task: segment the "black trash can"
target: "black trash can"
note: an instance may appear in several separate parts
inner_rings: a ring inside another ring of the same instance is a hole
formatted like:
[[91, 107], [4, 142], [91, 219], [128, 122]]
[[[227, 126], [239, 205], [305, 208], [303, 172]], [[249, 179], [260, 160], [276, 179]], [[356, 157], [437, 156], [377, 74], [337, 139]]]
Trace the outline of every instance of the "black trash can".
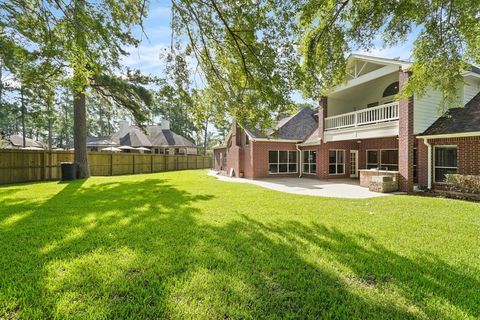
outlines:
[[74, 163], [70, 162], [62, 162], [61, 165], [61, 175], [62, 181], [66, 181], [75, 180], [76, 178], [76, 167]]

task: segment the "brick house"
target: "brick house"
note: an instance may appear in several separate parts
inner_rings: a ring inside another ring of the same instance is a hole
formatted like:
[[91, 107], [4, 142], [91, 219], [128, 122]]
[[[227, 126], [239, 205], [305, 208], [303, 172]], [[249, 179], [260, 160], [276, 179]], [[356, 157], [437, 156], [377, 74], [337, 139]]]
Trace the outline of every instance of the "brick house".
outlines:
[[351, 55], [348, 60], [348, 79], [344, 84], [334, 88], [321, 99], [318, 112], [303, 108], [296, 114], [278, 122], [276, 126], [263, 134], [234, 122], [224, 144], [214, 150], [214, 168], [251, 179], [276, 176], [291, 176], [314, 177], [323, 179], [346, 178], [358, 179], [360, 170], [377, 168], [399, 172], [400, 190], [411, 191], [415, 184], [432, 187], [440, 187], [444, 182], [444, 174], [450, 172], [480, 174], [480, 70], [474, 68], [464, 73], [464, 81], [458, 85], [458, 101], [446, 115], [440, 117], [439, 106], [441, 102], [441, 94], [433, 89], [421, 97], [415, 95], [407, 99], [395, 100], [395, 96], [408, 80], [411, 62], [360, 55]]

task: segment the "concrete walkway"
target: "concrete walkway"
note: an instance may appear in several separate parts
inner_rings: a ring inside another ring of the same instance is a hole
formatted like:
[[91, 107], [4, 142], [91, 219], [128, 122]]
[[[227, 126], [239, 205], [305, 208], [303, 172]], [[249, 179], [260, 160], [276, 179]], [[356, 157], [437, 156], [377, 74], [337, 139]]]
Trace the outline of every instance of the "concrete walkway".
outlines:
[[383, 196], [388, 196], [389, 194], [378, 193], [369, 191], [368, 188], [360, 187], [358, 180], [344, 179], [321, 180], [310, 178], [287, 177], [267, 178], [254, 180], [242, 178], [235, 178], [219, 175], [214, 171], [210, 171], [208, 175], [217, 177], [219, 180], [227, 182], [248, 183], [260, 186], [265, 188], [283, 192], [296, 194], [326, 197], [349, 198], [353, 198], [362, 199]]

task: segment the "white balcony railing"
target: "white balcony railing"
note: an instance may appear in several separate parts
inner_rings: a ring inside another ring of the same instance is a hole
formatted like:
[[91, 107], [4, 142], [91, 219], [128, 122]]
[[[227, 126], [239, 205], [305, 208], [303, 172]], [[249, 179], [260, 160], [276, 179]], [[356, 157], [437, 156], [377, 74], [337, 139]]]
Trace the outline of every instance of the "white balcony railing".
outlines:
[[371, 108], [365, 109], [362, 110], [325, 118], [325, 130], [330, 130], [353, 127], [397, 120], [399, 119], [399, 105], [397, 101], [390, 103]]

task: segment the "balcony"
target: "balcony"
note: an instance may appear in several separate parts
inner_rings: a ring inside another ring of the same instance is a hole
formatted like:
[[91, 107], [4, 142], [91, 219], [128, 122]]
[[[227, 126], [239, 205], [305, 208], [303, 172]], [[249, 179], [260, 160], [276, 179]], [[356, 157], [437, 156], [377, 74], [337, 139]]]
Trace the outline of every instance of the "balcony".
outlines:
[[394, 102], [382, 105], [375, 107], [362, 110], [325, 118], [325, 131], [367, 125], [392, 121], [399, 119], [399, 106], [398, 102]]
[[332, 141], [368, 138], [385, 137], [398, 135], [399, 105], [398, 101], [386, 104], [353, 112], [346, 113], [339, 115], [325, 118], [325, 137], [326, 141]]

